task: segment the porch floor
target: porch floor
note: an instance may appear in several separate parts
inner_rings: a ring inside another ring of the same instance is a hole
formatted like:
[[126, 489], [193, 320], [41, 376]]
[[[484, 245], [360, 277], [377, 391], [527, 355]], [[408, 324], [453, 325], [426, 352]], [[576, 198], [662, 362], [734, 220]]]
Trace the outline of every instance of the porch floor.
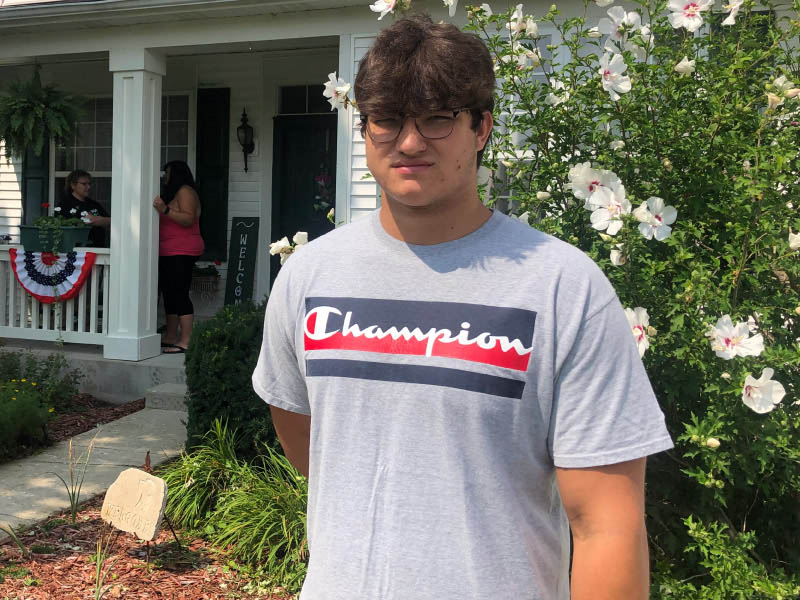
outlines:
[[59, 345], [54, 342], [14, 339], [6, 339], [6, 343], [0, 350], [7, 351], [24, 350], [43, 356], [60, 352], [65, 354], [70, 368], [78, 368], [85, 376], [80, 385], [80, 392], [88, 393], [104, 401], [114, 403], [123, 403], [145, 397], [145, 392], [152, 387], [166, 383], [185, 384], [184, 354], [164, 354], [137, 362], [107, 359], [103, 357], [103, 346], [83, 344], [67, 343]]
[[[185, 424], [186, 412], [147, 408], [74, 437], [73, 452], [75, 459], [85, 454], [91, 441], [95, 440], [80, 497], [86, 501], [93, 496], [105, 492], [123, 470], [130, 467], [141, 467], [145, 462], [146, 452], [150, 451], [151, 466], [156, 466], [179, 454], [185, 443], [186, 433]], [[69, 482], [68, 441], [63, 441], [38, 454], [0, 466], [0, 525], [10, 525], [16, 530], [21, 526], [33, 524], [69, 507], [66, 490], [54, 472]], [[0, 543], [8, 537], [0, 530]]]

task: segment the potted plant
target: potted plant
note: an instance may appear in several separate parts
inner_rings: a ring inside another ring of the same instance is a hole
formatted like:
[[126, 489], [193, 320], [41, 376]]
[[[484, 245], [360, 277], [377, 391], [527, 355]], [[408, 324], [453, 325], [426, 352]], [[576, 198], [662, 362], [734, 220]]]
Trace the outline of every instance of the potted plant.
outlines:
[[39, 156], [51, 138], [58, 140], [67, 138], [74, 134], [77, 122], [81, 116], [83, 100], [76, 96], [62, 92], [50, 85], [42, 86], [38, 66], [31, 80], [24, 82], [13, 82], [9, 84], [7, 90], [0, 94], [0, 138], [5, 144], [7, 159], [24, 156], [26, 149], [30, 148]]
[[[90, 226], [88, 218], [89, 212], [85, 211], [79, 214], [76, 209], [72, 209], [72, 214], [62, 216], [60, 207], [55, 207], [53, 216], [47, 215], [37, 218], [32, 225], [20, 225], [20, 241], [26, 251], [34, 251], [58, 253], [71, 251], [74, 247], [87, 245]], [[46, 209], [50, 203], [43, 203], [42, 207]]]
[[195, 264], [192, 269], [192, 278], [191, 287], [192, 291], [203, 294], [209, 294], [217, 290], [220, 275], [215, 265], [220, 265], [221, 261], [215, 259], [213, 263], [206, 266], [201, 267]]

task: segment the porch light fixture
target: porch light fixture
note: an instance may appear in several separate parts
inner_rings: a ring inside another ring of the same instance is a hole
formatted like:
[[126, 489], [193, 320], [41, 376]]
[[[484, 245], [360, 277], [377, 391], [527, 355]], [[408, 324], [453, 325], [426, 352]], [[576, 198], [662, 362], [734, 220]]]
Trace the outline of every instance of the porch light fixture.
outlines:
[[244, 171], [248, 172], [247, 159], [248, 155], [254, 151], [255, 145], [253, 139], [254, 130], [248, 123], [248, 119], [245, 108], [243, 111], [241, 118], [241, 125], [237, 129], [237, 136], [239, 144], [241, 145], [244, 157]]

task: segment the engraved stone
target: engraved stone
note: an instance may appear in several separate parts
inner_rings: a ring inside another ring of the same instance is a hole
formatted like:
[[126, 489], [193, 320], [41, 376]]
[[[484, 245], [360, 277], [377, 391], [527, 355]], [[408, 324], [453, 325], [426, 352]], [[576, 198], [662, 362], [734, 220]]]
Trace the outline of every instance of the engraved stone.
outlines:
[[167, 499], [167, 485], [162, 479], [135, 468], [129, 468], [122, 472], [106, 493], [101, 511], [101, 518], [122, 531], [134, 533], [142, 540], [153, 540], [158, 534]]

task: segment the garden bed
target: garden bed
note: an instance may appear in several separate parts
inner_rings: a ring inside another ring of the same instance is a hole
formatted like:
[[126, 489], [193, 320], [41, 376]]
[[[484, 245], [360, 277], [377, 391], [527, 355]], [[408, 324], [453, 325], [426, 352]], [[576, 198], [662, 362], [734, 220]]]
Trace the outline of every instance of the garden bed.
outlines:
[[[240, 572], [206, 542], [178, 530], [182, 548], [178, 547], [165, 523], [159, 535], [150, 545], [150, 556], [147, 562], [147, 545], [131, 534], [118, 533], [104, 567], [109, 573], [105, 580], [106, 598], [190, 600], [233, 598], [260, 598], [270, 600], [290, 600], [293, 596], [276, 591], [258, 593], [256, 584]], [[27, 600], [75, 600], [95, 597], [96, 566], [93, 560], [98, 540], [109, 529], [99, 516], [104, 496], [100, 495], [87, 502], [78, 513], [76, 527], [68, 525], [69, 513], [65, 512], [28, 529], [20, 537], [23, 544], [35, 553], [27, 559], [10, 539], [0, 546], [0, 598]]]
[[[51, 444], [67, 440], [77, 435], [90, 430], [102, 424], [108, 423], [143, 409], [145, 405], [145, 399], [141, 399], [122, 404], [113, 404], [102, 401], [88, 394], [77, 394], [71, 400], [68, 407], [63, 409], [49, 420], [46, 426], [47, 436]], [[20, 445], [13, 456], [0, 454], [0, 464], [29, 456], [48, 446]]]

